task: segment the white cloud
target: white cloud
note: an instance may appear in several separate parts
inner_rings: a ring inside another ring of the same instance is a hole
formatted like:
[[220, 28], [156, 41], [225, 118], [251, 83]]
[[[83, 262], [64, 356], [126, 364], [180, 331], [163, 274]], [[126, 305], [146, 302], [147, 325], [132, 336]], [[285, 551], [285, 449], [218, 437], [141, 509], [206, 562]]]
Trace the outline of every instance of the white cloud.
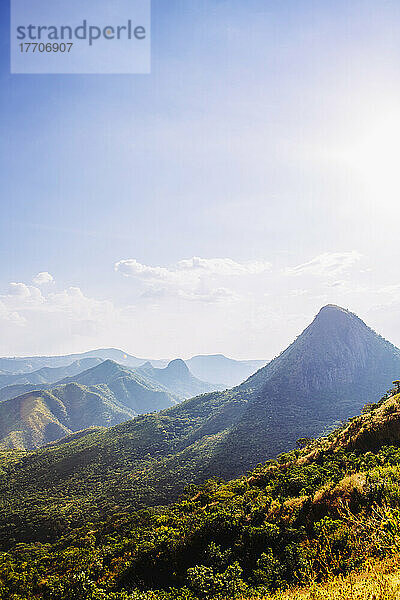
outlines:
[[396, 279], [381, 278], [378, 283], [376, 271], [368, 272], [358, 264], [359, 253], [337, 253], [320, 255], [294, 268], [297, 277], [289, 276], [282, 261], [275, 269], [263, 261], [246, 262], [229, 259], [206, 259], [196, 258], [181, 260], [170, 266], [148, 266], [133, 259], [116, 263], [115, 270], [127, 277], [129, 299], [117, 304], [118, 290], [106, 299], [94, 296], [75, 284], [62, 289], [54, 285], [41, 288], [21, 282], [12, 282], [0, 296], [0, 321], [1, 325], [0, 354], [61, 354], [81, 351], [96, 347], [120, 347], [135, 355], [157, 358], [220, 352], [234, 356], [268, 358], [279, 352], [304, 328], [323, 305], [329, 303], [338, 304], [353, 310], [393, 341], [390, 323], [398, 318], [400, 285]]
[[156, 280], [168, 281], [173, 277], [173, 273], [166, 268], [162, 267], [153, 267], [144, 265], [133, 259], [128, 259], [126, 260], [121, 260], [115, 264], [115, 270], [123, 275], [127, 277], [135, 277], [146, 278]]
[[[46, 299], [46, 311], [63, 314], [74, 321], [83, 322], [93, 322], [101, 325], [101, 321], [106, 321], [113, 318], [117, 311], [112, 302], [105, 300], [99, 300], [92, 298], [86, 296], [79, 287], [72, 286], [60, 292], [49, 294]], [[79, 330], [75, 328], [75, 331]]]
[[22, 283], [18, 283], [12, 282], [9, 285], [9, 295], [11, 296], [15, 296], [23, 298], [26, 298], [30, 296], [30, 293], [29, 288], [26, 284]]
[[33, 279], [34, 284], [39, 286], [51, 283], [54, 283], [54, 277], [48, 272], [39, 272]]
[[10, 282], [8, 290], [8, 294], [2, 298], [12, 298], [14, 302], [22, 301], [20, 302], [28, 301], [29, 303], [42, 302], [43, 298], [42, 294], [39, 288], [32, 286], [27, 285], [21, 282]]
[[151, 296], [160, 298], [167, 295], [175, 294], [184, 299], [208, 302], [219, 302], [223, 300], [232, 300], [238, 295], [226, 287], [225, 282], [229, 280], [263, 274], [271, 269], [271, 263], [264, 261], [256, 261], [238, 262], [228, 258], [214, 258], [208, 259], [197, 257], [192, 258], [180, 260], [174, 265], [168, 267], [156, 266], [150, 266], [139, 263], [136, 259], [121, 260], [115, 264], [115, 270], [126, 277], [132, 277], [144, 283], [147, 288], [145, 293], [147, 297]]
[[385, 286], [384, 286], [377, 290], [379, 294], [381, 294], [394, 295], [397, 299], [400, 291], [400, 284], [393, 284]]
[[358, 251], [351, 251], [349, 252], [342, 252], [324, 253], [305, 263], [287, 269], [287, 273], [291, 275], [298, 275], [309, 274], [324, 277], [336, 277], [340, 274], [348, 270], [363, 257]]
[[263, 273], [271, 268], [271, 263], [264, 261], [258, 261], [238, 262], [228, 258], [218, 258], [206, 259], [198, 257], [194, 257], [190, 259], [184, 259], [178, 262], [176, 269], [184, 271], [191, 271], [207, 273], [218, 275], [234, 276], [235, 275], [247, 275]]
[[79, 319], [99, 318], [112, 311], [113, 307], [112, 302], [93, 299], [86, 296], [79, 287], [73, 286], [57, 292], [49, 292], [43, 295], [39, 288], [20, 283], [10, 283], [7, 294], [0, 296], [2, 304], [9, 310], [16, 310], [20, 312], [27, 312], [38, 311], [46, 313], [62, 313], [69, 317], [75, 317]]
[[307, 295], [309, 292], [309, 290], [305, 289], [293, 289], [289, 291], [289, 295], [293, 297], [299, 297]]
[[97, 340], [109, 332], [121, 330], [127, 327], [128, 316], [124, 314], [124, 310], [116, 307], [111, 301], [92, 298], [84, 294], [79, 287], [72, 286], [60, 291], [43, 293], [38, 288], [21, 282], [11, 282], [8, 287], [7, 293], [0, 295], [0, 320], [4, 334], [3, 338], [0, 342], [1, 348], [12, 347], [14, 352], [35, 353], [36, 343], [41, 351], [52, 351], [52, 343], [58, 343], [56, 352], [62, 352], [61, 344], [68, 344], [67, 352], [74, 344], [74, 339], [87, 340], [89, 346], [98, 346]]
[[175, 282], [193, 274], [197, 277], [204, 274], [230, 276], [258, 274], [265, 272], [271, 268], [271, 263], [264, 261], [260, 261], [238, 262], [228, 258], [220, 258], [206, 259], [198, 257], [181, 260], [171, 267], [149, 266], [141, 264], [135, 259], [128, 259], [119, 261], [115, 265], [115, 270], [126, 276], [130, 276]]

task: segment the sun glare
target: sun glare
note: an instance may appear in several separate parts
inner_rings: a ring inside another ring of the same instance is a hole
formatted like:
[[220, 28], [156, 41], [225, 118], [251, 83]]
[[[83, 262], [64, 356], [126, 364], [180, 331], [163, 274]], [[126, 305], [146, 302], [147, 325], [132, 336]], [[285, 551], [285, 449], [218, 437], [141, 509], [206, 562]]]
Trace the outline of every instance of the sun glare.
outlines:
[[400, 114], [385, 116], [373, 125], [359, 141], [342, 155], [345, 162], [355, 173], [368, 193], [376, 200], [388, 201], [397, 197], [400, 191]]

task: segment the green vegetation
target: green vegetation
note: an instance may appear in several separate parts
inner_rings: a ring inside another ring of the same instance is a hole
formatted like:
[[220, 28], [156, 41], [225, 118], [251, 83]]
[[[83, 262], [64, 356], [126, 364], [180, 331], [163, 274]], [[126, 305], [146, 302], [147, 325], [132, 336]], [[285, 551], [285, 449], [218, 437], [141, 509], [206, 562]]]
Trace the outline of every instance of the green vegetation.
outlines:
[[116, 402], [112, 395], [104, 390], [99, 393], [93, 391], [87, 387], [74, 383], [70, 383], [50, 390], [36, 391], [29, 392], [21, 396], [0, 403], [0, 450], [15, 448], [26, 449], [34, 448], [64, 437], [75, 431], [95, 425], [105, 427], [117, 424], [133, 416], [132, 411]]
[[[5, 463], [0, 481], [0, 533], [6, 538], [24, 541], [26, 533], [41, 541], [51, 540], [58, 532], [85, 525], [88, 513], [93, 521], [99, 521], [118, 511], [130, 512], [151, 506], [164, 505], [177, 499], [189, 484], [199, 484], [212, 477], [234, 478], [242, 475], [259, 463], [295, 447], [298, 438], [314, 438], [331, 430], [335, 423], [361, 411], [362, 406], [357, 394], [364, 394], [364, 401], [372, 406], [375, 399], [367, 389], [372, 377], [366, 366], [371, 370], [373, 377], [392, 381], [400, 367], [400, 352], [378, 336], [354, 315], [335, 307], [325, 307], [306, 330], [285, 352], [238, 387], [230, 390], [197, 396], [156, 414], [143, 415], [105, 431], [96, 430], [33, 453], [26, 453], [10, 466]], [[124, 407], [132, 397], [142, 394], [142, 409], [159, 392], [142, 387], [139, 375], [111, 361], [106, 362], [77, 376], [78, 382], [99, 394], [108, 392], [111, 398], [123, 399]], [[397, 432], [386, 436], [386, 444], [392, 444], [396, 439]], [[18, 527], [10, 526], [9, 511]], [[101, 425], [106, 423], [93, 421], [86, 424]]]
[[[33, 449], [62, 438], [73, 432], [93, 426], [109, 427], [127, 420], [139, 414], [160, 410], [176, 404], [179, 400], [218, 388], [194, 378], [182, 360], [174, 360], [164, 369], [153, 368], [150, 363], [134, 370], [111, 361], [101, 362], [99, 358], [87, 358], [64, 367], [44, 367], [34, 372], [0, 375], [0, 395], [0, 449], [14, 448]], [[82, 371], [84, 367], [92, 364], [96, 366]]]
[[[216, 474], [214, 455], [224, 435], [209, 435], [216, 419], [231, 412], [240, 411], [245, 403], [232, 400], [230, 393], [226, 395], [226, 410], [221, 407], [221, 395], [215, 394], [215, 416], [213, 409], [213, 395], [202, 396], [182, 404], [178, 415], [167, 412], [151, 415], [144, 415], [104, 431], [95, 430], [79, 437], [41, 449], [33, 453], [20, 453], [17, 460], [9, 464], [6, 453], [4, 462], [0, 459], [0, 530], [6, 537], [17, 538], [25, 531], [44, 531], [49, 538], [57, 531], [84, 524], [89, 513], [92, 519], [100, 519], [122, 507], [127, 510], [168, 502], [177, 497], [186, 485], [194, 481], [202, 481]], [[14, 516], [10, 524], [10, 510]], [[12, 524], [17, 522], [19, 527], [14, 528]]]
[[263, 598], [263, 600], [397, 600], [400, 596], [400, 565], [398, 555], [382, 561], [370, 560], [360, 569], [345, 576], [340, 575], [330, 578], [328, 582], [318, 584], [314, 582], [310, 585], [288, 590], [287, 592], [279, 593]]
[[[373, 332], [353, 314], [329, 305], [286, 351], [239, 386], [231, 390], [200, 395], [155, 414], [145, 414], [110, 429], [75, 433], [63, 441], [32, 452], [3, 452], [0, 457], [0, 600], [52, 599], [183, 600], [267, 595], [293, 586], [349, 573], [367, 559], [399, 552], [400, 512], [400, 394], [392, 390], [376, 403], [374, 393], [382, 381], [392, 381], [400, 370], [400, 352]], [[148, 386], [144, 392], [141, 376], [109, 360], [65, 382], [63, 389], [79, 385], [95, 394], [105, 394], [108, 399], [122, 398], [125, 406], [139, 393], [145, 407], [149, 392], [166, 393]], [[360, 417], [347, 419], [361, 410], [360, 396], [366, 404]], [[49, 402], [61, 401], [52, 390]], [[332, 433], [336, 421], [345, 423]]]
[[[177, 398], [161, 385], [149, 380], [129, 369], [111, 361], [106, 361], [87, 370], [64, 378], [54, 388], [48, 385], [16, 383], [1, 390], [8, 397], [15, 390], [26, 392], [19, 395], [0, 402], [0, 449], [16, 448], [25, 449], [33, 449], [67, 436], [71, 433], [93, 426], [109, 427], [125, 421], [141, 413], [164, 408], [176, 404]], [[26, 375], [34, 379], [43, 378], [45, 373], [47, 377], [55, 377], [54, 372], [60, 373], [73, 372], [78, 367], [75, 363], [69, 367], [48, 368]], [[98, 359], [85, 359], [92, 361]]]
[[[259, 466], [246, 476], [228, 482], [212, 479], [198, 486], [190, 485], [178, 501], [168, 507], [136, 510], [127, 503], [109, 510], [86, 512], [80, 524], [60, 520], [56, 528], [56, 515], [73, 515], [73, 498], [64, 497], [63, 512], [58, 504], [54, 510], [54, 498], [44, 494], [49, 522], [39, 522], [33, 505], [28, 528], [10, 503], [11, 494], [3, 504], [2, 511], [9, 528], [1, 530], [0, 577], [1, 600], [24, 600], [38, 598], [60, 600], [78, 599], [151, 600], [188, 600], [213, 598], [266, 597], [278, 590], [349, 573], [363, 565], [366, 560], [400, 553], [400, 448], [387, 444], [388, 432], [396, 431], [400, 421], [400, 395], [389, 395], [325, 438], [313, 440], [304, 448], [294, 450]], [[57, 478], [54, 467], [65, 469], [67, 464], [52, 463], [48, 454], [47, 473], [30, 470], [28, 459], [43, 454], [43, 450], [28, 457], [21, 453], [7, 452], [1, 456], [2, 479], [7, 479], [18, 499], [22, 491], [15, 476], [22, 463], [27, 466], [25, 485], [34, 485], [33, 478]], [[56, 453], [85, 439], [81, 438], [50, 449]], [[368, 448], [369, 433], [374, 430], [373, 451]], [[32, 505], [38, 500], [39, 484], [32, 496]], [[307, 598], [305, 590], [293, 593], [298, 598]], [[118, 457], [110, 452], [110, 462]]]

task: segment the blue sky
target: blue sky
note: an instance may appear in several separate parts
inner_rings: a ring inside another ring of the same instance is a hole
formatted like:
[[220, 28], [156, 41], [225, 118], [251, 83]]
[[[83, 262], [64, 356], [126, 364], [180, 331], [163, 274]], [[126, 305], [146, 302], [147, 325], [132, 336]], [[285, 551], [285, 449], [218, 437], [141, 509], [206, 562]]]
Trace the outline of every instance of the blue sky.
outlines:
[[400, 6], [398, 2], [291, 1], [225, 0], [183, 2], [152, 0], [152, 75], [123, 76], [9, 75], [9, 15], [4, 4], [1, 9], [0, 101], [2, 186], [0, 228], [0, 354], [62, 353], [113, 345], [140, 356], [167, 357], [219, 352], [238, 357], [269, 358], [285, 347], [324, 303], [333, 302], [349, 307], [395, 343], [400, 344], [397, 220], [399, 215], [397, 162], [400, 134], [400, 43]]

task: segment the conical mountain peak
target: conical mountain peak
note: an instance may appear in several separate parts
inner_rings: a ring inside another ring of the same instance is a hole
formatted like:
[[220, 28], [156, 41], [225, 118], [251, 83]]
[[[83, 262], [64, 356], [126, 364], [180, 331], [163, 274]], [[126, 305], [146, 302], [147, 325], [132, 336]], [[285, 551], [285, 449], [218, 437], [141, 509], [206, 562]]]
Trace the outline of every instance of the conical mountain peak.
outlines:
[[321, 308], [314, 320], [313, 323], [328, 323], [330, 322], [334, 324], [357, 321], [361, 325], [367, 327], [364, 323], [358, 316], [347, 309], [341, 307], [337, 305], [332, 304], [328, 304]]
[[345, 313], [352, 314], [349, 310], [335, 304], [329, 303], [321, 308], [318, 314], [328, 311], [332, 311]]
[[352, 340], [355, 346], [359, 347], [361, 342], [365, 341], [365, 338], [378, 337], [358, 316], [346, 309], [331, 304], [323, 307], [318, 313], [310, 325], [304, 331], [298, 339], [300, 340], [309, 339], [314, 344], [322, 345], [325, 347], [339, 344], [338, 351], [343, 350], [340, 345], [344, 344], [348, 345]]
[[299, 394], [307, 394], [308, 398], [312, 389], [316, 392], [331, 390], [333, 392], [341, 385], [355, 384], [360, 377], [372, 380], [375, 376], [374, 390], [378, 384], [384, 390], [390, 386], [390, 374], [395, 373], [400, 357], [400, 351], [373, 331], [355, 314], [338, 306], [330, 304], [321, 309], [312, 322], [286, 350], [243, 384], [244, 388], [276, 384], [292, 390]]

